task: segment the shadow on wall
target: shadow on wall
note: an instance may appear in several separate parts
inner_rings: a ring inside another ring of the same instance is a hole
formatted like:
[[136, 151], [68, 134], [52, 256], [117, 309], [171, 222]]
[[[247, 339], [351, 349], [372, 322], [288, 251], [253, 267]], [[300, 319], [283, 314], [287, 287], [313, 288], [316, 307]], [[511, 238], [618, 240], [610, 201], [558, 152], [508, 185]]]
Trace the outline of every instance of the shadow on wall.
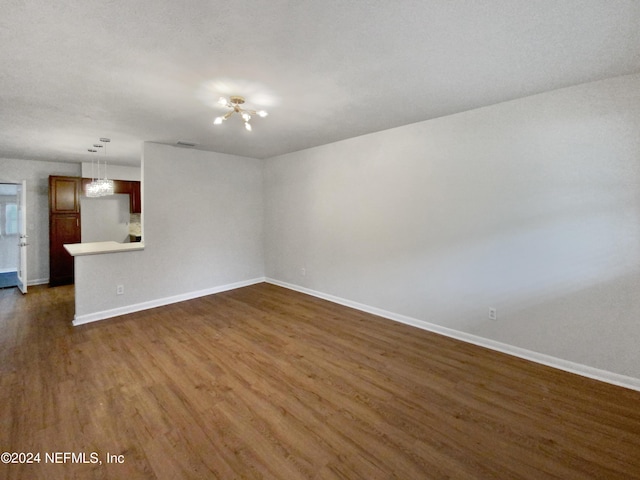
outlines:
[[[364, 303], [415, 318], [516, 346], [599, 368], [611, 370], [634, 377], [638, 376], [636, 361], [619, 357], [638, 350], [633, 345], [639, 329], [632, 312], [640, 310], [640, 223], [636, 218], [634, 192], [620, 188], [616, 190], [603, 188], [600, 195], [593, 193], [572, 196], [565, 191], [561, 199], [548, 195], [535, 196], [508, 204], [494, 218], [486, 211], [475, 212], [484, 222], [472, 223], [451, 221], [435, 235], [409, 236], [397, 231], [391, 243], [404, 246], [392, 251], [373, 251], [380, 243], [371, 242], [367, 247], [361, 238], [353, 243], [363, 247], [346, 255], [338, 248], [346, 243], [339, 233], [326, 237], [337, 242], [323, 245], [325, 257], [333, 247], [336, 260], [328, 269], [333, 288], [342, 288], [340, 282], [352, 283], [355, 275], [364, 286], [358, 294], [365, 298], [370, 282], [385, 285], [373, 301], [370, 297]], [[497, 308], [498, 320], [490, 320], [488, 314], [489, 307]], [[366, 262], [371, 258], [377, 258], [377, 262]]]
[[546, 354], [637, 378], [640, 374], [637, 359], [637, 320], [630, 312], [637, 309], [640, 302], [640, 275], [638, 271], [613, 278], [607, 276], [599, 282], [583, 283], [582, 288], [561, 290], [552, 298], [548, 297], [537, 302], [529, 301], [518, 304], [505, 304], [499, 311], [497, 321], [485, 321], [469, 331], [474, 334]]
[[[321, 291], [341, 290], [341, 281], [352, 285], [353, 276], [361, 277], [362, 291], [354, 294], [363, 303], [463, 331], [478, 329], [487, 322], [488, 307], [498, 307], [503, 313], [519, 311], [611, 282], [620, 277], [640, 273], [640, 246], [636, 239], [640, 237], [633, 192], [603, 188], [600, 192], [570, 194], [565, 190], [557, 196], [532, 192], [529, 196], [523, 195], [518, 201], [492, 202], [488, 209], [479, 201], [470, 201], [464, 214], [445, 220], [431, 213], [425, 213], [427, 229], [412, 229], [411, 222], [386, 220], [386, 227], [378, 232], [371, 228], [372, 222], [361, 229], [347, 227], [348, 219], [354, 217], [353, 211], [346, 213], [335, 212], [331, 220], [327, 220], [329, 234], [314, 236], [323, 240], [312, 248], [323, 251], [322, 256], [337, 259], [327, 268], [328, 286], [314, 286]], [[370, 283], [386, 285], [373, 299], [366, 297]], [[348, 244], [360, 246], [358, 250], [344, 249]], [[440, 209], [447, 211], [448, 206], [441, 203]], [[461, 211], [457, 205], [450, 211]], [[344, 228], [335, 228], [343, 222]]]

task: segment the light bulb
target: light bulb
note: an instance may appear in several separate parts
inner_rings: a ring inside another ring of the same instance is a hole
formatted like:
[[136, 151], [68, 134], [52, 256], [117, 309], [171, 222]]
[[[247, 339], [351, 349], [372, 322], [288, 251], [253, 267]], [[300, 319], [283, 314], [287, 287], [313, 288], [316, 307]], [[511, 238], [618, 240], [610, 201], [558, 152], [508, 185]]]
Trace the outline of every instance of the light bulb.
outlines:
[[263, 118], [267, 116], [269, 114], [265, 111], [263, 110], [259, 110], [261, 111], [256, 112], [258, 116], [263, 117]]
[[245, 122], [249, 122], [249, 121], [251, 118], [250, 114], [246, 112], [243, 112], [242, 115], [242, 117]]
[[228, 100], [223, 97], [220, 97], [218, 101], [218, 104], [225, 106], [227, 106], [228, 102], [226, 101]]
[[246, 122], [245, 123], [245, 127], [248, 131], [252, 131], [252, 127], [251, 127], [250, 123]]
[[222, 117], [216, 117], [213, 123], [215, 124], [213, 125], [218, 125], [222, 124], [225, 119]]

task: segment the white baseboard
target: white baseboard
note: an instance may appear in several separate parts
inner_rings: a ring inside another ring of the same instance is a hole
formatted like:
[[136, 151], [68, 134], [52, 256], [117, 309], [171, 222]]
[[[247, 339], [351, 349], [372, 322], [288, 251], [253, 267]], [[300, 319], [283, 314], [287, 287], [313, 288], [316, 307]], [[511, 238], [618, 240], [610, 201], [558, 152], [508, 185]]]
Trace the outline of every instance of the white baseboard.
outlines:
[[258, 278], [242, 281], [201, 290], [168, 297], [161, 298], [136, 304], [84, 315], [74, 315], [73, 325], [77, 326], [135, 312], [149, 309], [193, 299], [255, 284], [265, 282], [265, 277]]
[[412, 326], [459, 340], [548, 366], [579, 375], [634, 390], [640, 391], [640, 379], [619, 374], [576, 363], [511, 345], [445, 327], [391, 312], [296, 285], [266, 277], [265, 282], [310, 295], [358, 310]]
[[14, 267], [15, 268], [10, 268], [0, 269], [0, 273], [17, 273], [17, 269]]

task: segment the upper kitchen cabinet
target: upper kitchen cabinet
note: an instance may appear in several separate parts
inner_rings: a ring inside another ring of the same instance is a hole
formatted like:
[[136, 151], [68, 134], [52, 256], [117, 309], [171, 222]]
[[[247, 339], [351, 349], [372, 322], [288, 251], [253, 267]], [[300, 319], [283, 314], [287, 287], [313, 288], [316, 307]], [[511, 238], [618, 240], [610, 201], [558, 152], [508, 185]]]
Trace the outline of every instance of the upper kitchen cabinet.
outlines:
[[141, 181], [114, 180], [114, 193], [119, 194], [128, 194], [130, 202], [130, 213], [141, 213]]
[[80, 207], [81, 179], [77, 177], [55, 176], [49, 177], [49, 197], [50, 213], [55, 214], [68, 214], [79, 213]]

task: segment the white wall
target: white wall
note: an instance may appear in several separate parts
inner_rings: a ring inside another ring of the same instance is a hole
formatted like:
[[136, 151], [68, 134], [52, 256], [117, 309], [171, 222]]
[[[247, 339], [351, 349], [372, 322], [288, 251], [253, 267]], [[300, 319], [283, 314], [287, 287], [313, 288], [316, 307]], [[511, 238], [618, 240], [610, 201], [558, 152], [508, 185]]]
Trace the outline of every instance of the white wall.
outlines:
[[[118, 165], [107, 163], [107, 176], [109, 179], [139, 181], [141, 180], [141, 167], [134, 167]], [[85, 162], [81, 163], [81, 176], [87, 178], [104, 177], [104, 166], [102, 163], [98, 172], [98, 168], [97, 163]]]
[[[564, 89], [352, 139], [266, 160], [265, 174], [265, 267], [267, 277], [338, 297], [614, 373], [640, 378], [640, 201], [640, 75], [634, 75]], [[488, 320], [488, 307], [497, 307], [498, 321]]]
[[27, 248], [27, 280], [29, 284], [48, 283], [49, 275], [49, 217], [48, 194], [48, 179], [49, 175], [80, 176], [80, 164], [74, 163], [47, 162], [43, 161], [10, 159], [0, 158], [0, 182], [18, 183], [23, 180], [27, 180], [27, 230], [29, 246]]
[[[263, 246], [263, 164], [261, 160], [173, 147], [145, 142], [143, 149], [143, 180], [144, 241], [145, 247], [143, 251], [76, 257], [76, 318], [82, 320], [108, 317], [118, 312], [131, 311], [171, 299], [264, 277]], [[116, 295], [116, 285], [124, 285], [125, 295]]]
[[129, 243], [130, 199], [129, 194], [115, 194], [104, 197], [90, 198], [92, 197], [81, 196], [80, 200], [81, 206], [81, 242], [84, 243], [108, 241], [115, 241], [121, 243]]

